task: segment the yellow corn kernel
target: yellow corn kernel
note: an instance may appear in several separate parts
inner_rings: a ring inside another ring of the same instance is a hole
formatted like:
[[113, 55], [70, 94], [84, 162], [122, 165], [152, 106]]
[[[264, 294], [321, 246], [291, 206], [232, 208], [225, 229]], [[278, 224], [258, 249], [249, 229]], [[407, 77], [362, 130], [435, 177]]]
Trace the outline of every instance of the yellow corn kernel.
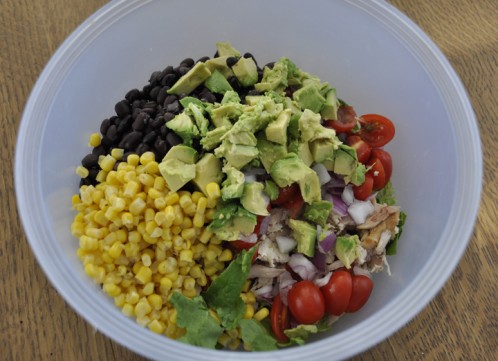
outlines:
[[205, 274], [201, 274], [201, 275], [197, 280], [197, 284], [202, 287], [206, 286], [207, 284], [207, 278]]
[[230, 340], [227, 346], [228, 346], [229, 349], [233, 350], [237, 350], [240, 346], [241, 342], [240, 339], [236, 338], [234, 338]]
[[141, 234], [137, 231], [130, 231], [128, 235], [128, 238], [129, 242], [134, 243], [139, 243], [142, 239], [142, 238]]
[[167, 259], [163, 261], [158, 264], [158, 272], [162, 274], [168, 274], [174, 272], [178, 267], [178, 262], [176, 258], [172, 257], [168, 257]]
[[256, 301], [256, 300], [255, 296], [253, 292], [247, 292], [246, 295], [246, 302], [249, 303], [255, 303]]
[[155, 199], [163, 197], [165, 195], [162, 192], [154, 188], [149, 188], [148, 192], [148, 196], [152, 199], [155, 200]]
[[96, 147], [100, 145], [101, 143], [101, 135], [98, 133], [92, 133], [89, 138], [89, 143], [87, 144], [91, 147]]
[[131, 305], [127, 303], [125, 303], [122, 307], [122, 313], [127, 316], [130, 317], [134, 315], [134, 307]]
[[126, 257], [130, 258], [134, 258], [137, 257], [140, 250], [140, 249], [137, 243], [127, 243], [129, 244], [125, 244], [124, 247]]
[[134, 305], [139, 301], [140, 297], [139, 293], [136, 290], [134, 286], [133, 289], [128, 291], [126, 295], [125, 300], [126, 302], [132, 305]]
[[146, 206], [146, 205], [145, 201], [140, 198], [135, 198], [130, 204], [129, 208], [130, 212], [134, 215], [137, 215], [143, 212]]
[[187, 229], [183, 229], [181, 233], [181, 237], [185, 240], [193, 241], [194, 240], [196, 236], [196, 232], [194, 228], [185, 228]]
[[145, 222], [149, 222], [154, 220], [155, 214], [155, 213], [154, 209], [150, 208], [147, 208], [145, 211], [144, 218]]
[[224, 262], [231, 261], [233, 257], [232, 251], [231, 250], [227, 248], [228, 249], [224, 249], [220, 255], [219, 254], [218, 259], [220, 262]]
[[184, 229], [191, 228], [193, 225], [192, 219], [190, 217], [186, 216], [183, 219], [182, 223], [180, 225], [181, 228]]
[[136, 274], [135, 277], [140, 283], [145, 284], [149, 282], [151, 278], [152, 274], [152, 272], [149, 267], [143, 266], [142, 265]]
[[184, 209], [188, 207], [193, 203], [189, 192], [182, 192], [182, 194], [179, 199], [179, 203], [182, 208]]
[[151, 174], [155, 174], [159, 173], [159, 167], [157, 162], [155, 161], [151, 161], [146, 164], [144, 169], [146, 173]]
[[76, 204], [81, 204], [81, 200], [79, 194], [74, 194], [71, 199], [71, 202], [73, 206], [78, 205]]
[[71, 225], [71, 232], [73, 236], [78, 237], [79, 237], [85, 233], [85, 224], [81, 222], [73, 222]]
[[181, 262], [186, 262], [188, 263], [193, 262], [193, 254], [192, 250], [188, 249], [187, 249], [180, 251], [179, 260]]
[[179, 226], [183, 223], [184, 214], [180, 205], [176, 204], [172, 206], [173, 207], [175, 215], [175, 219], [173, 220], [173, 224]]
[[137, 318], [141, 318], [145, 316], [149, 313], [151, 312], [152, 308], [145, 297], [144, 297], [139, 300], [139, 302], [135, 305], [134, 312], [137, 317]]
[[195, 289], [195, 285], [196, 285], [195, 279], [188, 277], [184, 279], [183, 284], [183, 288], [186, 290], [190, 290]]
[[86, 168], [82, 166], [78, 166], [76, 169], [76, 173], [79, 177], [83, 178], [87, 178], [89, 174], [89, 170]]
[[207, 276], [212, 276], [216, 274], [218, 270], [217, 269], [215, 266], [207, 266], [209, 267], [205, 267], [204, 271]]
[[133, 166], [137, 166], [139, 164], [139, 160], [140, 158], [138, 154], [131, 154], [127, 157], [126, 161], [129, 165]]
[[121, 213], [121, 220], [123, 225], [129, 228], [131, 228], [134, 224], [134, 217], [132, 213], [128, 212], [125, 212]]
[[149, 267], [150, 267], [152, 263], [151, 256], [148, 254], [142, 254], [141, 259], [144, 266]]
[[227, 333], [223, 332], [219, 337], [217, 341], [223, 346], [226, 347], [231, 340], [231, 338]]
[[254, 314], [254, 307], [251, 305], [246, 303], [245, 310], [243, 317], [245, 319], [249, 319], [253, 318]]
[[267, 317], [268, 317], [269, 313], [269, 310], [265, 307], [263, 307], [254, 314], [253, 318], [259, 321], [261, 321]]
[[169, 313], [169, 322], [173, 324], [176, 324], [177, 317], [177, 313], [176, 308], [173, 308]]
[[140, 188], [140, 183], [134, 180], [129, 180], [125, 185], [124, 187], [123, 194], [126, 197], [132, 198], [139, 192]]
[[158, 334], [162, 334], [165, 330], [165, 324], [157, 320], [152, 320], [147, 326], [151, 331], [156, 333]]
[[202, 271], [201, 267], [197, 264], [196, 264], [190, 268], [189, 273], [190, 276], [196, 279], [200, 277], [202, 275]]
[[79, 245], [81, 249], [88, 251], [93, 251], [98, 249], [99, 248], [98, 241], [97, 239], [83, 235], [79, 237]]
[[106, 155], [99, 163], [100, 166], [102, 170], [109, 172], [112, 170], [116, 162], [116, 159], [110, 155]]
[[101, 183], [105, 181], [107, 176], [108, 171], [100, 170], [97, 175], [96, 178], [97, 181]]
[[189, 298], [193, 298], [193, 297], [197, 296], [198, 292], [195, 288], [193, 289], [184, 289], [181, 291], [183, 295]]
[[154, 204], [155, 208], [159, 210], [163, 210], [166, 206], [167, 205], [165, 200], [164, 197], [159, 197], [155, 199], [154, 200]]
[[216, 214], [216, 209], [212, 208], [211, 209], [207, 209], [206, 212], [205, 216], [208, 221], [212, 221], [214, 218], [215, 212]]
[[204, 226], [205, 220], [205, 214], [201, 213], [196, 213], [193, 218], [193, 222], [192, 222], [194, 227], [200, 228]]
[[210, 239], [209, 241], [210, 245], [220, 245], [223, 241], [215, 235], [213, 235]]
[[154, 290], [154, 283], [150, 282], [149, 282], [143, 287], [142, 292], [142, 294], [146, 296], [153, 294]]
[[[166, 182], [164, 178], [160, 176], [159, 176], [155, 178], [153, 188], [154, 188], [159, 191], [164, 192], [162, 191], [166, 191]], [[157, 171], [154, 173], [159, 173], [159, 172], [158, 168]], [[157, 165], [157, 162], [153, 162], [156, 163]]]
[[108, 252], [111, 257], [115, 259], [119, 257], [121, 254], [123, 249], [123, 245], [121, 243], [117, 242], [115, 242], [110, 248]]
[[171, 279], [167, 277], [163, 277], [162, 279], [161, 277], [159, 288], [162, 294], [167, 295], [171, 289], [173, 285], [173, 283]]
[[208, 243], [208, 242], [211, 238], [213, 235], [213, 233], [209, 230], [206, 227], [202, 232], [198, 240], [204, 244]]
[[172, 193], [168, 193], [164, 198], [167, 205], [170, 206], [177, 204], [179, 200], [179, 196], [177, 192], [170, 192]]
[[155, 160], [155, 155], [153, 152], [149, 151], [148, 152], [144, 152], [140, 157], [140, 164], [145, 165], [150, 162]]
[[146, 316], [141, 316], [143, 317], [138, 317], [137, 316], [136, 321], [140, 326], [145, 327], [151, 322], [151, 321], [150, 317]]
[[154, 184], [154, 178], [152, 175], [144, 173], [138, 175], [138, 181], [142, 184], [147, 187], [152, 187]]
[[166, 222], [166, 216], [165, 212], [160, 211], [155, 213], [154, 218], [155, 223], [159, 226]]
[[206, 189], [207, 197], [213, 199], [218, 199], [221, 195], [220, 189], [219, 185], [215, 182], [211, 182], [206, 185]]
[[180, 226], [174, 225], [176, 226], [171, 227], [171, 231], [174, 235], [178, 235], [182, 232], [182, 228]]
[[163, 304], [162, 298], [160, 295], [156, 294], [152, 294], [148, 296], [147, 299], [152, 308], [156, 310], [160, 310], [162, 307], [162, 302]]
[[152, 238], [156, 238], [161, 237], [162, 233], [162, 230], [157, 224], [154, 220], [152, 220], [146, 223], [146, 231], [148, 235]]
[[109, 296], [114, 297], [118, 296], [121, 292], [121, 291], [120, 287], [114, 284], [111, 284], [107, 283], [103, 285], [103, 288], [104, 290]]

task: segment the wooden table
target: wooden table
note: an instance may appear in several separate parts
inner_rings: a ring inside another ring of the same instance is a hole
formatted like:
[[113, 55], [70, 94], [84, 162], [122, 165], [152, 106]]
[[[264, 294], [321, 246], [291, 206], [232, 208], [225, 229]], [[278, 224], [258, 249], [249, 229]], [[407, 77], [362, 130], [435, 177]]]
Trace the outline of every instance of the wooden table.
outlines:
[[[468, 248], [456, 271], [436, 298], [411, 322], [384, 342], [357, 356], [353, 360], [487, 360], [498, 359], [497, 270], [498, 258], [497, 225], [498, 177], [498, 47], [498, 4], [496, 0], [391, 0], [393, 4], [415, 21], [440, 47], [454, 67], [466, 87], [475, 110], [481, 131], [485, 165], [483, 198], [476, 227]], [[2, 282], [0, 289], [0, 360], [144, 360], [97, 332], [70, 308], [48, 282], [33, 256], [24, 235], [16, 210], [12, 172], [16, 132], [24, 105], [31, 89], [47, 61], [62, 41], [86, 18], [107, 2], [103, 0], [34, 0], [30, 1], [2, 0], [0, 6], [0, 138], [4, 146], [0, 152], [1, 166], [0, 185], [0, 275]]]

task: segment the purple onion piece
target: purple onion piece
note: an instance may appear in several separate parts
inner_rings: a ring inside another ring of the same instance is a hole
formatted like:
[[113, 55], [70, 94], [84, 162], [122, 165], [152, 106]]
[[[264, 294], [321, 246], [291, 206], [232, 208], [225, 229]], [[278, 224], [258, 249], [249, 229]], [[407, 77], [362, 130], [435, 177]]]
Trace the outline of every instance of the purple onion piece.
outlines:
[[335, 245], [336, 240], [336, 236], [334, 233], [330, 233], [321, 241], [320, 242], [318, 246], [319, 250], [323, 252], [324, 253], [328, 253]]
[[332, 211], [334, 211], [341, 216], [345, 216], [347, 213], [348, 207], [346, 203], [344, 202], [340, 196], [341, 195], [332, 195], [333, 203], [333, 207]]
[[315, 253], [311, 261], [319, 271], [323, 272], [326, 271], [326, 257], [325, 253], [319, 252], [315, 252]]
[[270, 222], [270, 216], [266, 216], [261, 222], [259, 231], [259, 235], [262, 235], [267, 233], [269, 224]]

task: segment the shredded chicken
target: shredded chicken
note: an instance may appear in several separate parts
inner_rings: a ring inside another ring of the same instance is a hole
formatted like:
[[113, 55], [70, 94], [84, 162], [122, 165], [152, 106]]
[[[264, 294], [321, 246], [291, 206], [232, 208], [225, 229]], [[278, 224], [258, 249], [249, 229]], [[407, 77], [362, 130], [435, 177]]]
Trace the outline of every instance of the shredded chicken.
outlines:
[[391, 214], [386, 218], [374, 227], [370, 229], [364, 231], [361, 236], [361, 246], [368, 250], [376, 248], [381, 240], [382, 232], [389, 231], [391, 236], [395, 234], [395, 230], [397, 226], [399, 221], [399, 215], [400, 215], [399, 211]]
[[391, 215], [395, 213], [399, 214], [400, 210], [400, 206], [388, 206], [384, 204], [377, 204], [377, 202], [374, 206], [375, 208], [374, 212], [367, 218], [365, 222], [357, 226], [358, 229], [371, 229], [377, 226]]
[[289, 254], [280, 252], [277, 243], [264, 235], [261, 238], [262, 242], [260, 244], [258, 248], [258, 255], [257, 259], [264, 261], [268, 263], [270, 267], [275, 267], [276, 264], [284, 263], [288, 262], [289, 258]]

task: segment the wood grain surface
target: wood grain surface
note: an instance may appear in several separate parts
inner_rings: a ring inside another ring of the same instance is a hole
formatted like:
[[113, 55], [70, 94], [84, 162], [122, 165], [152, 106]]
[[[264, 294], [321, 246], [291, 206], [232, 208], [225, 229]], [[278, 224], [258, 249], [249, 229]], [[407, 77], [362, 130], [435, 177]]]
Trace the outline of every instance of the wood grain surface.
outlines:
[[[498, 178], [498, 2], [493, 0], [393, 0], [390, 2], [415, 21], [439, 46], [463, 81], [472, 102], [481, 130], [485, 169], [482, 201], [475, 230], [468, 248], [457, 269], [436, 298], [413, 320], [385, 341], [352, 359], [356, 360], [498, 360], [497, 272], [498, 256], [498, 228], [497, 224]], [[47, 61], [64, 39], [85, 19], [107, 2], [103, 0], [0, 0], [0, 140], [3, 145], [0, 152], [0, 276], [0, 360], [144, 360], [142, 358], [97, 332], [69, 307], [50, 284], [35, 260], [24, 235], [16, 210], [12, 172], [17, 128], [29, 93]]]

